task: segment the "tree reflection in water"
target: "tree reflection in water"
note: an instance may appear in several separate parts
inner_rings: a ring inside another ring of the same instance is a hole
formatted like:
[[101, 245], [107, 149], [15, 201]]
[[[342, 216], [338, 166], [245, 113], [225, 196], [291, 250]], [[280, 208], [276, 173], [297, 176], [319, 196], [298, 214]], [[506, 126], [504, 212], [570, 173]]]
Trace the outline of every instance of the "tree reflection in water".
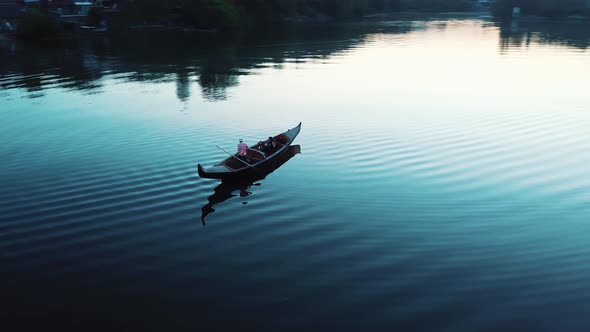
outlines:
[[518, 49], [523, 46], [528, 48], [531, 44], [556, 45], [584, 50], [590, 48], [590, 34], [587, 33], [590, 31], [590, 22], [583, 20], [568, 20], [564, 19], [558, 20], [539, 20], [523, 18], [495, 23], [500, 29], [499, 50], [501, 54], [507, 54], [513, 48]]
[[[22, 88], [29, 92], [29, 97], [35, 98], [43, 95], [46, 89], [57, 88], [82, 91], [86, 93], [100, 93], [104, 87], [104, 77], [124, 82], [175, 83], [177, 98], [184, 103], [191, 98], [191, 84], [198, 84], [206, 101], [228, 100], [227, 89], [238, 85], [240, 77], [265, 67], [280, 68], [287, 63], [303, 63], [323, 60], [351, 49], [375, 35], [399, 35], [429, 28], [447, 29], [447, 24], [436, 16], [398, 16], [400, 15], [337, 26], [318, 26], [260, 31], [239, 35], [230, 35], [182, 33], [168, 31], [144, 33], [133, 32], [108, 35], [79, 40], [52, 48], [42, 48], [11, 41], [0, 42], [0, 89]], [[521, 20], [509, 22], [497, 22], [475, 17], [458, 17], [486, 26], [499, 28], [499, 52], [504, 55], [513, 47], [527, 46], [532, 42], [543, 44], [561, 45], [584, 50], [589, 47], [588, 23], [584, 21]]]

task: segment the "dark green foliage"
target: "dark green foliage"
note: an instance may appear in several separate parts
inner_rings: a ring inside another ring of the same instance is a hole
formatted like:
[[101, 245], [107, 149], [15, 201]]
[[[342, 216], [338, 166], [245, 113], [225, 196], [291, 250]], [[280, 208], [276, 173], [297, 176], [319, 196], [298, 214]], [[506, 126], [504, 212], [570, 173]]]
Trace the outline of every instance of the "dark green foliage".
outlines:
[[402, 3], [403, 7], [410, 10], [425, 11], [468, 11], [473, 9], [473, 2], [470, 0], [404, 0]]
[[555, 16], [564, 16], [580, 14], [584, 14], [588, 12], [588, 2], [585, 0], [498, 0], [493, 4], [492, 9], [494, 15], [502, 17], [511, 15], [513, 6], [521, 8], [521, 14], [526, 15]]
[[122, 2], [119, 7], [120, 12], [111, 22], [111, 27], [118, 29], [125, 29], [128, 25], [141, 24], [147, 24], [164, 21], [167, 11], [167, 1], [163, 0], [128, 0]]
[[236, 28], [239, 24], [240, 19], [238, 9], [231, 0], [136, 0], [132, 1], [128, 0], [122, 3], [120, 7], [120, 13], [113, 24], [120, 28], [126, 24], [182, 24], [204, 29], [231, 30]]
[[282, 6], [280, 1], [256, 0], [234, 0], [233, 3], [241, 12], [243, 21], [249, 23], [263, 24], [275, 22], [279, 22], [285, 12], [290, 11], [295, 14], [297, 9], [296, 1], [286, 1]]
[[316, 1], [318, 10], [327, 15], [334, 18], [340, 19], [352, 17], [357, 17], [367, 13], [368, 7], [368, 1], [350, 0], [326, 0], [322, 1]]
[[40, 9], [30, 8], [25, 14], [21, 22], [17, 27], [17, 35], [19, 38], [31, 40], [52, 40], [59, 39], [61, 32], [61, 28], [58, 22], [51, 16], [38, 10]]
[[295, 16], [297, 13], [297, 1], [295, 0], [285, 0], [283, 1], [278, 1], [278, 10], [283, 14], [287, 16]]
[[134, 23], [155, 23], [162, 19], [166, 15], [169, 5], [168, 1], [162, 0], [135, 0], [137, 1], [132, 1], [129, 8], [132, 11], [134, 18], [138, 21]]
[[515, 1], [513, 0], [497, 0], [497, 1], [493, 3], [491, 9], [494, 16], [501, 17], [506, 17], [511, 15], [512, 11], [512, 9], [515, 5]]
[[242, 26], [277, 24], [291, 18], [303, 18], [307, 21], [314, 20], [320, 21], [359, 18], [371, 13], [391, 11], [411, 10], [424, 11], [467, 11], [472, 9], [472, 0], [127, 0], [122, 5], [119, 19], [134, 24], [156, 23], [163, 24], [182, 24], [204, 29], [215, 29], [225, 31], [234, 30]]
[[204, 29], [216, 29], [224, 31], [232, 30], [238, 27], [240, 19], [239, 18], [239, 12], [232, 2], [225, 0], [201, 0], [199, 1], [185, 1], [183, 5], [185, 22], [193, 26]]
[[369, 0], [369, 11], [372, 12], [398, 11], [405, 9], [406, 5], [404, 0]]
[[45, 13], [47, 13], [48, 9], [48, 4], [49, 0], [40, 0], [39, 3], [40, 10]]
[[102, 19], [103, 15], [102, 10], [98, 7], [92, 7], [89, 11], [87, 15], [87, 24], [91, 26], [98, 26], [100, 23]]

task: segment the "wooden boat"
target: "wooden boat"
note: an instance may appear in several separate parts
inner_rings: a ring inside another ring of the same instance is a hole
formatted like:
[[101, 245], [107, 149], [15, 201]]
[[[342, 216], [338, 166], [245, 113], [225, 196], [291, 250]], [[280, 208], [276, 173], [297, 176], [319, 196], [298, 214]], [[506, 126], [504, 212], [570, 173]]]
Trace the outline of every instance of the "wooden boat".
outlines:
[[260, 142], [250, 147], [246, 152], [246, 156], [239, 156], [237, 153], [227, 158], [217, 165], [207, 168], [204, 167], [198, 163], [198, 173], [201, 178], [214, 178], [221, 179], [244, 176], [253, 173], [260, 172], [259, 168], [271, 167], [279, 155], [287, 150], [299, 133], [301, 128], [301, 122], [299, 125], [273, 137], [274, 143], [269, 139]]

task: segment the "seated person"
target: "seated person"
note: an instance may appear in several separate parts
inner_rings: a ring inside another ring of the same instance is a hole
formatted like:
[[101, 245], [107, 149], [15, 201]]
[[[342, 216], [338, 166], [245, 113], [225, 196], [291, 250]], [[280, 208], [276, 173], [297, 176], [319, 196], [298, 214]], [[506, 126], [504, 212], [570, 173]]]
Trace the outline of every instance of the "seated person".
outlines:
[[264, 145], [266, 150], [270, 151], [274, 151], [277, 148], [278, 144], [276, 140], [272, 137], [269, 137], [267, 141], [265, 141]]
[[244, 143], [242, 139], [239, 139], [239, 143], [237, 147], [238, 152], [237, 150], [239, 156], [246, 156], [247, 151], [249, 147], [248, 146], [246, 143]]

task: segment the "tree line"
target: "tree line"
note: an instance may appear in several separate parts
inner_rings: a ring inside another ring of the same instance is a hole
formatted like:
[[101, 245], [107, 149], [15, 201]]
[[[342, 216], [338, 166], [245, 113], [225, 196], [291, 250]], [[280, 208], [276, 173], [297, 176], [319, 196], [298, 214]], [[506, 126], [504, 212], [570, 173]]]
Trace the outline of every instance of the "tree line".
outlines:
[[553, 17], [576, 15], [585, 15], [590, 17], [590, 2], [586, 0], [496, 0], [491, 7], [494, 15], [502, 17], [511, 15], [513, 7], [519, 7], [522, 15], [533, 15]]
[[[275, 25], [294, 20], [305, 22], [321, 22], [359, 18], [365, 15], [373, 13], [401, 11], [471, 11], [472, 0], [118, 0], [118, 11], [116, 15], [106, 16], [99, 7], [92, 7], [85, 23], [92, 26], [97, 25], [104, 19], [108, 19], [110, 27], [115, 30], [125, 29], [135, 25], [160, 25], [186, 27], [208, 30], [225, 31], [235, 31], [254, 26]], [[40, 0], [37, 5], [32, 5], [22, 19], [17, 29], [18, 35], [21, 39], [44, 40], [57, 40], [63, 31], [55, 18], [48, 13], [48, 0]]]
[[279, 24], [293, 18], [302, 18], [319, 21], [352, 19], [361, 17], [368, 14], [389, 11], [468, 11], [472, 9], [473, 0], [125, 0], [121, 7], [122, 13], [121, 17], [126, 22], [160, 22], [164, 20], [171, 20], [175, 23], [206, 29], [231, 30], [250, 25]]

